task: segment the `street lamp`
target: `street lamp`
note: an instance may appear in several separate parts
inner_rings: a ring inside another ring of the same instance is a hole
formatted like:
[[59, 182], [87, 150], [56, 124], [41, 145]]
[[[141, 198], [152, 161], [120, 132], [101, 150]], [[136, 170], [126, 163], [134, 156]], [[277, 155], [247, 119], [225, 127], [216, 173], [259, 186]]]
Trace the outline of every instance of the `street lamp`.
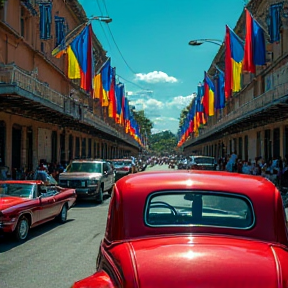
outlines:
[[112, 19], [110, 17], [106, 16], [94, 16], [92, 17], [87, 19], [90, 20], [98, 20], [102, 22], [104, 22], [108, 24], [108, 23], [112, 22]]
[[199, 46], [203, 44], [205, 42], [206, 42], [218, 45], [218, 46], [222, 46], [223, 45], [223, 41], [216, 39], [197, 39], [193, 40], [190, 40], [188, 44], [192, 46]]

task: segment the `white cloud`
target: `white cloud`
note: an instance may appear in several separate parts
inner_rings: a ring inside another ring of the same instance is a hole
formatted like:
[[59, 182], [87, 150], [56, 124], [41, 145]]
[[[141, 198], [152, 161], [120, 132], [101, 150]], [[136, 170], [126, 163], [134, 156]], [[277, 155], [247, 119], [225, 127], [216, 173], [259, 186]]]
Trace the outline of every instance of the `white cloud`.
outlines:
[[191, 103], [192, 99], [194, 99], [196, 96], [197, 95], [193, 93], [193, 94], [186, 96], [180, 96], [174, 97], [172, 101], [167, 102], [167, 104], [166, 104], [168, 108], [176, 108], [181, 110], [186, 107]]
[[130, 101], [130, 104], [133, 105], [138, 108], [139, 106], [139, 110], [145, 110], [145, 112], [153, 113], [156, 111], [162, 110], [164, 107], [164, 103], [160, 101], [153, 98], [148, 99], [142, 99], [142, 98], [134, 101]]
[[140, 73], [136, 74], [136, 80], [143, 81], [149, 83], [175, 83], [179, 81], [174, 77], [172, 76], [168, 76], [165, 72], [159, 71], [154, 71], [146, 74]]

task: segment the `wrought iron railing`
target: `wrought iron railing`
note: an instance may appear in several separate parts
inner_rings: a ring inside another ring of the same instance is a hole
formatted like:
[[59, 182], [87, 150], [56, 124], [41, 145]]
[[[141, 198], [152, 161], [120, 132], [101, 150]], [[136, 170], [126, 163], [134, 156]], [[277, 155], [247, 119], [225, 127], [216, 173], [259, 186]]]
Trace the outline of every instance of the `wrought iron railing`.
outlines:
[[[231, 99], [229, 103], [229, 107], [231, 112], [218, 118], [216, 122], [211, 120], [213, 119], [208, 119], [208, 124], [204, 129], [201, 129], [200, 135], [194, 138], [190, 138], [185, 144], [185, 146], [191, 145], [195, 142], [205, 138], [211, 135], [229, 123], [231, 123], [236, 120], [243, 116], [248, 115], [266, 106], [272, 105], [279, 100], [284, 97], [288, 95], [288, 83], [284, 83], [278, 85], [275, 87], [256, 97], [253, 96], [253, 93], [249, 94], [245, 91], [238, 93], [236, 97]], [[240, 97], [245, 97], [246, 102], [241, 105], [239, 101]], [[210, 126], [209, 124], [210, 120]]]
[[63, 112], [70, 115], [74, 118], [81, 121], [102, 131], [120, 139], [134, 146], [138, 144], [130, 135], [122, 133], [91, 112], [90, 104], [86, 109], [84, 106], [88, 100], [86, 99], [83, 104], [80, 99], [76, 101], [75, 100], [56, 91], [49, 87], [48, 83], [41, 82], [33, 76], [33, 73], [25, 71], [15, 65], [0, 65], [0, 84], [8, 84], [15, 85], [32, 94], [36, 96], [53, 104], [57, 105], [58, 108], [62, 108]]

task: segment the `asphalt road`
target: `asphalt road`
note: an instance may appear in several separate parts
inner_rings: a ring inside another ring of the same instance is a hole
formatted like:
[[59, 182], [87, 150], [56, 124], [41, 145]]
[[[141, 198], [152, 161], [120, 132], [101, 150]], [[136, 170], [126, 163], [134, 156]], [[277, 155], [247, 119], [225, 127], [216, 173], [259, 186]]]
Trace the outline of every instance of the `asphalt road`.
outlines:
[[[69, 288], [77, 280], [87, 277], [95, 272], [96, 259], [100, 242], [103, 237], [106, 225], [107, 214], [110, 198], [106, 197], [101, 206], [89, 201], [78, 202], [68, 213], [68, 221], [64, 224], [60, 224], [54, 221], [35, 228], [31, 230], [29, 239], [25, 242], [20, 244], [13, 239], [8, 237], [0, 238], [0, 288]], [[151, 167], [147, 167], [146, 171], [165, 170], [169, 170], [167, 165], [158, 165]]]
[[94, 273], [95, 272], [96, 258], [100, 242], [103, 237], [106, 224], [107, 214], [110, 198], [106, 198], [102, 205], [97, 205], [92, 202], [78, 202], [68, 213], [68, 221], [64, 224], [60, 224], [54, 221], [42, 225], [31, 230], [29, 239], [21, 245], [9, 237], [0, 238], [0, 288], [64, 288], [71, 287], [74, 281], [81, 279]]

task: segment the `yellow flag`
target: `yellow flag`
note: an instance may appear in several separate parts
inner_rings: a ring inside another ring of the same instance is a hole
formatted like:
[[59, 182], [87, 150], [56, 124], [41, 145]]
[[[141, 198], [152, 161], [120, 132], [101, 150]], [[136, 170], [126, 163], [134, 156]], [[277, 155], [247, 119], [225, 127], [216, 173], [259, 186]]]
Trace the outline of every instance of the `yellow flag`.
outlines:
[[76, 58], [74, 53], [71, 48], [71, 46], [70, 45], [67, 49], [68, 59], [68, 78], [71, 79], [77, 79], [81, 78], [80, 73], [80, 69], [79, 64]]

